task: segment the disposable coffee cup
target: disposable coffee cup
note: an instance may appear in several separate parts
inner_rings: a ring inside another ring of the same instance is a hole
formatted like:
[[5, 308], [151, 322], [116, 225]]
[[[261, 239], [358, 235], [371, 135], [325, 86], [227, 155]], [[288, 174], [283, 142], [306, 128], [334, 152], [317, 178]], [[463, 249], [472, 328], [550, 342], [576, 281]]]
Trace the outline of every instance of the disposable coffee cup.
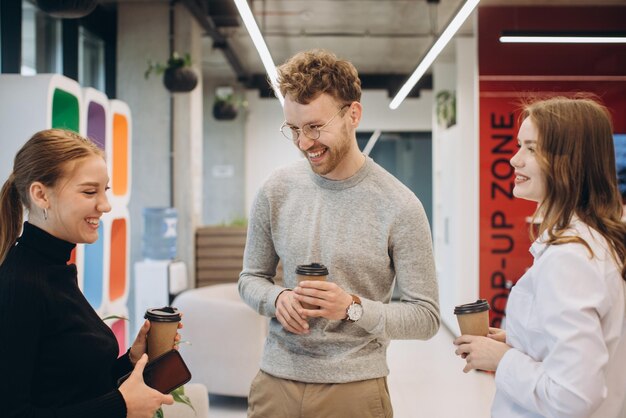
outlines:
[[[306, 265], [298, 265], [296, 269], [296, 277], [298, 284], [303, 281], [313, 281], [311, 280], [320, 281], [326, 281], [328, 276], [328, 270], [323, 264], [317, 263], [314, 263]], [[300, 303], [304, 309], [319, 309], [319, 306], [318, 306], [303, 302]]]
[[168, 306], [167, 307], [147, 309], [144, 317], [150, 321], [150, 329], [147, 336], [147, 352], [150, 361], [161, 355], [169, 351], [174, 347], [175, 339], [177, 333], [178, 325], [181, 319], [178, 309]]
[[467, 335], [484, 336], [488, 335], [489, 329], [489, 305], [486, 299], [479, 299], [475, 302], [461, 305], [455, 307], [454, 310], [462, 335]]

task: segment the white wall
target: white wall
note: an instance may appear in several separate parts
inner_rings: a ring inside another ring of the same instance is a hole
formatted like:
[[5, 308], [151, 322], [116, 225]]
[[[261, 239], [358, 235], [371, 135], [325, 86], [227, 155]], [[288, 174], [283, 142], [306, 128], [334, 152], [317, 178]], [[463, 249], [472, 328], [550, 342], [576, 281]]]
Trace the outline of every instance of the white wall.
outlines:
[[[247, 95], [249, 106], [245, 130], [245, 165], [246, 169], [245, 180], [246, 207], [249, 212], [254, 196], [264, 181], [275, 168], [284, 165], [301, 157], [300, 151], [279, 133], [279, 128], [284, 120], [282, 109], [277, 99], [260, 99], [256, 91], [249, 91]], [[432, 126], [431, 118], [432, 100], [433, 95], [431, 91], [422, 91], [421, 98], [410, 98], [404, 101], [397, 110], [390, 110], [388, 106], [390, 99], [384, 90], [365, 90], [362, 95], [363, 115], [359, 130], [372, 131], [378, 129], [385, 131], [430, 131]]]
[[[170, 94], [163, 85], [161, 75], [151, 75], [147, 81], [143, 78], [149, 60], [162, 63], [166, 62], [169, 55], [169, 3], [133, 3], [118, 4], [117, 65], [117, 97], [126, 102], [130, 107], [133, 123], [132, 164], [132, 189], [129, 209], [131, 220], [131, 265], [142, 259], [142, 208], [156, 206], [170, 206], [170, 198], [173, 198], [179, 219], [177, 247], [178, 257], [188, 265], [189, 281], [193, 283], [194, 266], [195, 230], [201, 219], [202, 209], [202, 80], [193, 92], [175, 95], [174, 104], [174, 121], [170, 120]], [[181, 54], [189, 52], [198, 75], [202, 61], [201, 30], [183, 4], [176, 4], [175, 46]], [[174, 196], [170, 196], [170, 122], [174, 122]], [[133, 319], [135, 307], [130, 303], [130, 314]], [[134, 299], [134, 286], [131, 286], [130, 300]]]
[[[220, 86], [236, 86], [237, 82], [235, 77], [227, 78], [217, 78], [207, 73], [204, 80], [204, 118], [203, 177], [203, 225], [228, 224], [235, 220], [239, 220], [247, 215], [244, 192], [245, 188], [245, 161], [244, 156], [246, 109], [239, 109], [238, 116], [233, 120], [216, 120], [212, 113], [215, 97], [215, 89]], [[238, 89], [234, 92], [239, 97], [246, 93]]]
[[434, 68], [434, 94], [442, 90], [456, 90], [457, 125], [445, 129], [438, 126], [433, 114], [433, 179], [435, 256], [440, 288], [440, 304], [443, 323], [455, 333], [460, 333], [453, 311], [455, 305], [471, 302], [478, 298], [478, 258], [479, 252], [478, 229], [479, 178], [478, 141], [478, 83], [477, 44], [475, 38], [458, 38], [454, 40], [456, 48], [456, 64], [436, 64]]
[[247, 91], [248, 109], [245, 125], [245, 198], [246, 216], [248, 216], [250, 208], [257, 191], [274, 168], [286, 164], [299, 158], [300, 152], [278, 131], [284, 120], [282, 108], [278, 99], [260, 98], [257, 90]]
[[202, 42], [203, 31], [186, 7], [179, 3], [176, 7], [175, 19], [175, 41], [174, 50], [182, 54], [188, 53], [191, 55], [193, 68], [198, 76], [198, 84], [192, 92], [174, 94], [174, 204], [178, 212], [177, 258], [185, 262], [189, 273], [188, 281], [195, 284], [195, 231], [202, 223], [202, 211], [203, 201], [202, 197], [203, 169], [203, 80], [201, 76], [202, 72]]
[[[133, 124], [132, 163], [132, 187], [129, 207], [131, 231], [130, 272], [132, 279], [129, 297], [129, 318], [136, 318], [135, 299], [135, 276], [134, 263], [142, 259], [142, 235], [143, 225], [142, 208], [153, 206], [169, 206], [170, 194], [169, 189], [169, 94], [162, 84], [161, 77], [152, 75], [148, 81], [143, 78], [149, 60], [164, 62], [167, 58], [168, 48], [167, 24], [168, 20], [168, 7], [167, 3], [157, 4], [120, 3], [118, 8], [117, 65], [117, 97], [127, 103], [131, 111]], [[139, 324], [132, 321], [130, 325], [131, 335], [135, 334]]]

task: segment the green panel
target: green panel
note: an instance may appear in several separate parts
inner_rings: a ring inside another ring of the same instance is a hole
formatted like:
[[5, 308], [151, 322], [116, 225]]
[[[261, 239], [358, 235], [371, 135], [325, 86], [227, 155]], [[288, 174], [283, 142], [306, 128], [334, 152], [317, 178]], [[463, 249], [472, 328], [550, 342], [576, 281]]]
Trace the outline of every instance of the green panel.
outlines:
[[54, 92], [52, 103], [52, 124], [51, 128], [62, 128], [79, 132], [79, 105], [78, 98], [72, 94], [66, 91], [57, 88]]

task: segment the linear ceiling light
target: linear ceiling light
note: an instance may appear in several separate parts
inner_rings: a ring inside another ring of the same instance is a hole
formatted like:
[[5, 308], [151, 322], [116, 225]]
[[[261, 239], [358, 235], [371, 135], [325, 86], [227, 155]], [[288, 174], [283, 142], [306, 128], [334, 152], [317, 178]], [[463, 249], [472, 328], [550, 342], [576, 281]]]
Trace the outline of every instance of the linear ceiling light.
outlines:
[[456, 14], [445, 29], [430, 48], [415, 70], [393, 99], [389, 105], [392, 110], [397, 109], [413, 88], [445, 47], [481, 0], [466, 0], [462, 7], [458, 10]]
[[575, 32], [514, 32], [504, 31], [499, 39], [503, 43], [626, 43], [626, 33], [622, 32], [618, 33], [614, 32], [585, 32], [581, 31]]
[[266, 44], [263, 38], [255, 19], [249, 6], [247, 0], [234, 0], [245, 26], [259, 54], [275, 94], [283, 106], [284, 100], [278, 88], [277, 80], [278, 76], [276, 67]]

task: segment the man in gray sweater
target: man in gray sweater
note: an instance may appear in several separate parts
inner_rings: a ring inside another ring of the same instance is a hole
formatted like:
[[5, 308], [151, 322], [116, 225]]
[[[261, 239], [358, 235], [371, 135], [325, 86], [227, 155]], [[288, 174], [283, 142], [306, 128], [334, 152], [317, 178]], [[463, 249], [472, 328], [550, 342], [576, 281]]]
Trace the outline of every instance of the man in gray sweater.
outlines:
[[[360, 79], [354, 66], [327, 51], [313, 50], [297, 54], [278, 68], [280, 89], [285, 98], [282, 133], [300, 149], [306, 159], [276, 170], [258, 192], [251, 211], [243, 268], [238, 282], [242, 299], [259, 313], [272, 318], [259, 372], [252, 383], [249, 399], [248, 416], [277, 418], [320, 417], [389, 417], [393, 415], [386, 379], [389, 372], [386, 359], [386, 349], [391, 339], [430, 339], [439, 329], [438, 291], [429, 225], [420, 201], [408, 188], [359, 150], [356, 139], [356, 131], [362, 115]], [[297, 265], [320, 263], [328, 267], [328, 281], [305, 281], [298, 284], [295, 272]], [[395, 279], [401, 292], [400, 302], [390, 302]], [[282, 284], [274, 280], [279, 259], [285, 272]], [[303, 302], [320, 308], [303, 309]]]

